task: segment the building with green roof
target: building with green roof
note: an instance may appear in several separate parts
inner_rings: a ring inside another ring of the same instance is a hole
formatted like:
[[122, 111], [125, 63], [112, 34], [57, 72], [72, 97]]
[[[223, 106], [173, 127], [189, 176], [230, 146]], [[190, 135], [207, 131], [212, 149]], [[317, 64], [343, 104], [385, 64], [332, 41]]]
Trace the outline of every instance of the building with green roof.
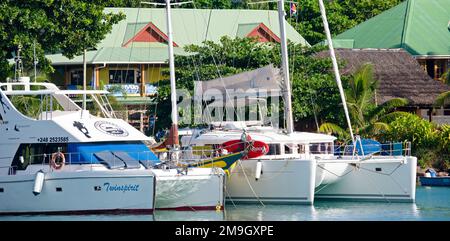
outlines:
[[398, 5], [376, 16], [333, 38], [334, 48], [351, 48], [362, 49], [366, 48], [387, 49], [403, 48], [416, 58], [424, 70], [434, 79], [440, 79], [444, 73], [449, 70], [450, 62], [450, 0], [406, 0]]
[[[105, 11], [116, 13], [122, 12], [126, 15], [126, 19], [113, 26], [112, 31], [97, 46], [95, 50], [87, 51], [87, 63], [90, 69], [88, 73], [88, 81], [93, 81], [92, 86], [98, 86], [100, 81], [104, 83], [124, 83], [128, 84], [145, 83], [154, 83], [162, 78], [160, 71], [161, 67], [165, 66], [168, 59], [165, 8], [106, 8]], [[259, 10], [173, 9], [172, 16], [174, 50], [176, 54], [184, 54], [183, 47], [192, 44], [201, 44], [206, 40], [218, 42], [222, 36], [235, 37], [257, 37], [262, 42], [280, 42], [279, 34], [278, 15], [277, 11]], [[79, 78], [82, 67], [82, 56], [76, 56], [72, 60], [60, 54], [49, 54], [48, 57], [59, 74], [59, 78], [64, 80], [64, 85], [80, 85], [81, 79]], [[293, 42], [308, 45], [302, 36], [291, 26], [287, 24], [287, 38]], [[118, 70], [123, 69], [129, 72], [108, 73], [113, 69]], [[140, 81], [141, 75], [144, 81]], [[134, 69], [134, 73], [129, 71]]]
[[[143, 113], [147, 110], [147, 97], [156, 93], [155, 83], [164, 78], [161, 72], [162, 68], [166, 67], [168, 58], [166, 24], [166, 13], [164, 8], [106, 8], [105, 12], [122, 13], [126, 14], [126, 19], [113, 26], [112, 31], [97, 45], [95, 49], [87, 52], [87, 82], [94, 88], [101, 86], [108, 88], [118, 86], [127, 93], [126, 99], [119, 96], [118, 99], [129, 108]], [[222, 36], [235, 37], [255, 37], [262, 42], [280, 42], [280, 35], [277, 11], [263, 10], [252, 10], [186, 9], [177, 8], [172, 9], [173, 41], [175, 54], [186, 54], [183, 50], [184, 46], [192, 44], [201, 45], [205, 40], [218, 42]], [[60, 54], [46, 54], [56, 71], [52, 77], [52, 81], [69, 89], [81, 87], [83, 75], [83, 56], [76, 56], [70, 59]], [[301, 35], [290, 25], [286, 24], [287, 39], [295, 43], [309, 45]], [[141, 120], [140, 130], [144, 129]]]

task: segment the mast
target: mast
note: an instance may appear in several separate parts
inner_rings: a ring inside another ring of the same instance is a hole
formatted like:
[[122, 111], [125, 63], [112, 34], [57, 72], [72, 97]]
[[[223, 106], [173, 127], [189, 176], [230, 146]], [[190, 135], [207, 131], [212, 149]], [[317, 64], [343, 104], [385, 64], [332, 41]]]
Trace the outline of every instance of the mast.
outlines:
[[284, 16], [285, 18], [284, 5], [284, 0], [278, 0], [278, 11], [280, 30], [281, 42], [282, 68], [285, 86], [285, 109], [286, 129], [288, 134], [293, 133], [294, 129], [293, 124], [292, 108], [291, 95], [291, 89], [289, 73], [288, 53], [287, 48], [286, 30], [285, 25], [285, 21]]
[[170, 0], [166, 0], [166, 13], [167, 29], [168, 41], [169, 61], [170, 77], [171, 99], [171, 104], [172, 110], [171, 112], [172, 124], [169, 137], [170, 138], [169, 143], [175, 146], [179, 146], [178, 133], [178, 115], [176, 99], [177, 95], [176, 94], [175, 71], [174, 59], [173, 46], [173, 38], [171, 18], [171, 5]]
[[36, 42], [34, 39], [33, 44], [33, 51], [34, 63], [33, 61], [34, 65], [34, 82], [36, 82], [37, 78], [37, 68], [38, 60], [36, 54]]
[[86, 49], [84, 49], [83, 54], [83, 89], [84, 91], [83, 96], [83, 100], [82, 107], [83, 109], [82, 113], [86, 111], [86, 79]]
[[323, 0], [319, 0], [319, 5], [323, 22], [326, 35], [329, 48], [330, 54], [332, 61], [335, 78], [338, 86], [346, 118], [350, 133], [352, 141], [353, 142], [355, 142], [355, 140], [350, 119], [347, 105], [344, 91], [343, 89], [339, 71], [337, 62], [334, 50], [330, 32], [326, 15], [325, 6], [324, 8]]

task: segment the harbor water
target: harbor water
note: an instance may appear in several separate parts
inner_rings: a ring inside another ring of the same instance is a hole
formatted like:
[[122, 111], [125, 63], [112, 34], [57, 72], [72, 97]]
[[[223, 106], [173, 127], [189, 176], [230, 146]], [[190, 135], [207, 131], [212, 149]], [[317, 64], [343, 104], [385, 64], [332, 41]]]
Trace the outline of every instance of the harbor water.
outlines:
[[342, 220], [354, 221], [450, 221], [450, 187], [425, 187], [417, 186], [416, 203], [363, 202], [333, 201], [316, 201], [313, 206], [303, 205], [264, 205], [259, 204], [251, 205], [234, 205], [227, 202], [226, 211], [200, 211], [196, 212], [184, 211], [157, 211], [152, 215], [76, 215], [64, 216], [58, 215], [54, 216], [42, 215], [4, 216], [0, 216], [0, 220], [5, 221], [12, 221], [16, 220], [25, 221], [37, 221], [46, 220], [57, 221], [61, 220], [74, 221], [157, 221], [220, 221], [224, 220], [231, 221], [344, 221]]

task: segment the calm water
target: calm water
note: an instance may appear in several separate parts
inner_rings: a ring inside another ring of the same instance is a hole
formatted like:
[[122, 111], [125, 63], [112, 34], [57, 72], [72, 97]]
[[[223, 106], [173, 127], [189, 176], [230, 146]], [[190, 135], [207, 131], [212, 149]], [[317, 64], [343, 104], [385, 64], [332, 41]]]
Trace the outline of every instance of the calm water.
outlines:
[[292, 205], [267, 205], [264, 207], [261, 205], [228, 205], [225, 212], [206, 211], [192, 212], [158, 211], [152, 215], [98, 215], [68, 216], [0, 216], [0, 220], [66, 220], [70, 221], [91, 220], [133, 220], [156, 221], [178, 221], [193, 220], [197, 221], [218, 220], [244, 221], [265, 220], [269, 221], [288, 220], [296, 221], [313, 220], [382, 220], [392, 221], [411, 220], [450, 220], [450, 187], [422, 187], [418, 186], [416, 196], [416, 203], [395, 203], [361, 202], [325, 201], [316, 201], [314, 206]]

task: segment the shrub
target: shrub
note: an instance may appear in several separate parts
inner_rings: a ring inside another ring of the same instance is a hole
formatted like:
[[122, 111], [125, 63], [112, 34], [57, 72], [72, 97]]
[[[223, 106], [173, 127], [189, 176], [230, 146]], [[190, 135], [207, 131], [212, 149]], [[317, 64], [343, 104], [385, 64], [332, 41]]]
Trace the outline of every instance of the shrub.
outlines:
[[428, 149], [435, 149], [440, 143], [440, 137], [439, 132], [432, 123], [419, 117], [415, 115], [406, 115], [398, 118], [390, 123], [390, 127], [386, 134], [385, 139], [392, 141], [408, 141], [412, 142], [413, 154], [415, 149], [427, 148]]

